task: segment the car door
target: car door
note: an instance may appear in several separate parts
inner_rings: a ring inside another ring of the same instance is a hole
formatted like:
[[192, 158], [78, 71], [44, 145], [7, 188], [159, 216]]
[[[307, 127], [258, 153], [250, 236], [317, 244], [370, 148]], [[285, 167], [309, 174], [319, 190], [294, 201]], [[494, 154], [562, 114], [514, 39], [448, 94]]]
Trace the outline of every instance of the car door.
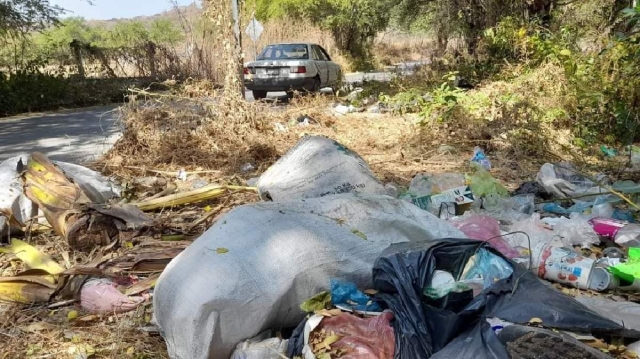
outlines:
[[330, 76], [328, 62], [326, 61], [322, 52], [317, 45], [311, 45], [311, 52], [313, 55], [314, 63], [320, 75], [321, 87], [325, 87], [329, 84], [330, 80]]
[[326, 63], [328, 68], [329, 78], [329, 85], [333, 85], [339, 82], [341, 75], [341, 69], [339, 65], [332, 61], [329, 55], [325, 49], [318, 45], [317, 47], [319, 52], [320, 52]]

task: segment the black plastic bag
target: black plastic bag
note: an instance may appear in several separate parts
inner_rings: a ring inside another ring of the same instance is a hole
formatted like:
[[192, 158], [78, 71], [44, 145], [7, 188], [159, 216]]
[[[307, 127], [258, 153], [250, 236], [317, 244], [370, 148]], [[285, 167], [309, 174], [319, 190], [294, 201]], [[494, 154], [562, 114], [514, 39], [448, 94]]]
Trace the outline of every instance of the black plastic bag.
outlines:
[[[479, 358], [509, 358], [503, 346], [485, 319], [492, 317], [515, 323], [526, 324], [533, 318], [538, 318], [548, 327], [586, 333], [624, 335], [634, 338], [640, 338], [640, 333], [633, 331], [625, 331], [623, 327], [612, 321], [601, 317], [573, 299], [546, 286], [535, 275], [504, 257], [487, 243], [465, 239], [445, 239], [436, 241], [399, 243], [390, 247], [376, 260], [373, 271], [374, 288], [379, 291], [375, 298], [385, 303], [395, 314], [396, 351], [395, 359], [420, 359], [429, 358], [437, 352], [444, 351], [433, 357], [466, 359]], [[460, 312], [433, 307], [422, 299], [423, 290], [430, 282], [436, 269], [451, 272], [455, 278], [459, 278], [467, 261], [481, 248], [485, 248], [507, 260], [514, 268], [513, 274], [508, 278], [498, 281], [473, 299]]]
[[294, 330], [289, 340], [286, 353], [287, 357], [292, 358], [303, 355], [302, 353], [304, 346], [304, 331], [306, 324], [308, 320], [308, 316], [302, 320]]

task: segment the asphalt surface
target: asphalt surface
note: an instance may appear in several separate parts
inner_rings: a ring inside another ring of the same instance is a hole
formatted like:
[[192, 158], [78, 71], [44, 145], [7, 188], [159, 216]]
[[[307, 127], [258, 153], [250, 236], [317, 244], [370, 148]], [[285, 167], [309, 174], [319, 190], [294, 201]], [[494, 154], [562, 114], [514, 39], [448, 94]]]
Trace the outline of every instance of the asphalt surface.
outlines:
[[[34, 114], [20, 117], [0, 118], [0, 161], [19, 155], [24, 155], [37, 151], [41, 152], [53, 159], [76, 163], [90, 162], [98, 158], [110, 148], [120, 136], [121, 130], [117, 123], [117, 105], [87, 108], [44, 114]], [[352, 85], [368, 80], [387, 81], [395, 75], [391, 72], [357, 73], [345, 75], [346, 82]], [[286, 93], [269, 93], [268, 98], [286, 103]], [[401, 65], [395, 69], [405, 73], [410, 73], [412, 65]], [[246, 91], [246, 98], [249, 102], [254, 100], [250, 91]]]
[[87, 108], [46, 114], [31, 115], [22, 117], [0, 118], [0, 161], [14, 156], [28, 154], [36, 151], [41, 152], [56, 160], [77, 163], [89, 162], [96, 159], [108, 150], [119, 137], [120, 129], [117, 123], [117, 106]]

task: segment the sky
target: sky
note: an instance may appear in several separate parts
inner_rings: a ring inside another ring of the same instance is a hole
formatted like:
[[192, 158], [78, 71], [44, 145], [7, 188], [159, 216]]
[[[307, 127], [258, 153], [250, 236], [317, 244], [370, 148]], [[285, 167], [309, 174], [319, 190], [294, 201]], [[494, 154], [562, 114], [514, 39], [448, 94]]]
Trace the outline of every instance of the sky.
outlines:
[[[69, 11], [63, 16], [78, 16], [83, 17], [87, 20], [106, 20], [114, 18], [131, 18], [137, 16], [142, 16], [155, 15], [171, 8], [172, 6], [170, 0], [92, 0], [93, 4], [92, 6], [85, 0], [50, 0], [50, 4], [59, 6]], [[176, 0], [179, 5], [188, 5], [194, 2], [194, 0]]]

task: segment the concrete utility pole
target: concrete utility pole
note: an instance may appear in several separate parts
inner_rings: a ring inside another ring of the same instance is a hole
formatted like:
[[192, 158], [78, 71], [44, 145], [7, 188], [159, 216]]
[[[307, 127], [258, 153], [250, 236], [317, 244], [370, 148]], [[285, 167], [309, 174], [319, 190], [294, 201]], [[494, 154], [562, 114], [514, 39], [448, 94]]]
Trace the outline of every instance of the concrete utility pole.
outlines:
[[242, 40], [240, 22], [240, 9], [239, 0], [231, 0], [232, 13], [234, 24], [234, 32], [236, 41], [236, 45], [239, 50], [239, 55], [238, 72], [240, 84], [241, 94], [243, 98], [245, 94], [244, 83], [244, 76], [243, 72], [244, 60], [242, 53]]

